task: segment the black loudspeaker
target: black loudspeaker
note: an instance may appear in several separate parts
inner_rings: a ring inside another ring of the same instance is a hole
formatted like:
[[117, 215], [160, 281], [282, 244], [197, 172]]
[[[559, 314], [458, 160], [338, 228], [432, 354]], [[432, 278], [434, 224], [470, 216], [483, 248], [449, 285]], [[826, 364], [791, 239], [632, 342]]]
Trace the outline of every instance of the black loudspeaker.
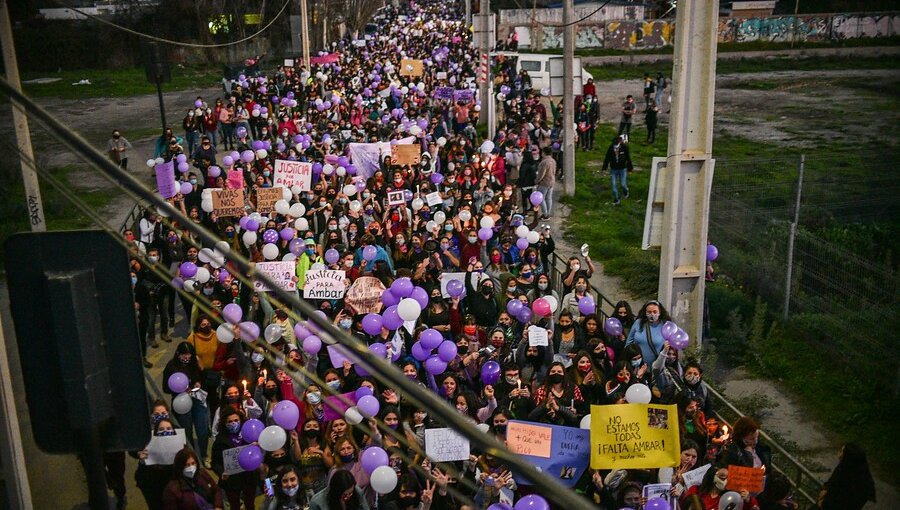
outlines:
[[144, 47], [144, 61], [146, 76], [150, 83], [166, 83], [171, 81], [171, 74], [166, 47], [160, 43], [156, 42], [147, 42]]
[[37, 446], [49, 453], [73, 453], [83, 450], [85, 432], [98, 430], [104, 451], [143, 450], [150, 438], [150, 417], [130, 277], [129, 258], [125, 248], [103, 231], [71, 231], [67, 232], [21, 233], [11, 236], [5, 243], [7, 276], [11, 307], [33, 432]]

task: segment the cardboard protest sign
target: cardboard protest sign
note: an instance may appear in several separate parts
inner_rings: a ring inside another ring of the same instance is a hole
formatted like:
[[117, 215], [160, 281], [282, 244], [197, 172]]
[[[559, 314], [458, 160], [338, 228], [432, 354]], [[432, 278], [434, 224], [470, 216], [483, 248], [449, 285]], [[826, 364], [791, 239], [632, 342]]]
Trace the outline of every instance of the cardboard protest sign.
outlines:
[[435, 462], [447, 462], [463, 460], [468, 460], [470, 452], [470, 447], [468, 439], [449, 428], [425, 429], [425, 444], [426, 456]]
[[351, 287], [347, 290], [345, 298], [345, 304], [356, 314], [379, 313], [383, 306], [380, 298], [386, 289], [380, 280], [374, 277], [364, 276], [356, 279]]
[[213, 212], [220, 217], [242, 216], [245, 210], [244, 196], [242, 189], [228, 189], [226, 190], [214, 191], [212, 194]]
[[680, 447], [677, 409], [675, 405], [666, 406], [651, 404], [618, 404], [616, 405], [591, 406], [591, 467], [595, 469], [628, 469], [655, 468], [678, 465], [680, 459]]
[[414, 165], [418, 164], [421, 158], [421, 147], [417, 144], [408, 144], [404, 145], [398, 144], [391, 147], [391, 160], [393, 164], [400, 165]]
[[547, 346], [549, 343], [549, 337], [548, 332], [545, 328], [533, 325], [529, 327], [528, 332], [529, 346]]
[[[259, 262], [254, 265], [258, 272], [268, 275], [281, 289], [289, 291], [294, 291], [297, 287], [296, 282], [292, 280], [296, 274], [296, 261], [272, 261], [268, 262]], [[254, 280], [254, 290], [258, 292], [267, 292], [272, 290], [260, 280]]]
[[423, 75], [423, 61], [418, 59], [401, 59], [399, 72], [400, 76], [405, 76], [418, 77]]
[[404, 191], [392, 191], [387, 193], [387, 202], [389, 206], [393, 206], [405, 204]]
[[304, 298], [309, 299], [339, 299], [343, 298], [346, 290], [345, 283], [345, 271], [339, 270], [308, 270], [305, 275], [305, 280], [303, 288], [304, 292]]
[[278, 187], [279, 188], [258, 188], [256, 191], [256, 211], [262, 214], [268, 214], [273, 211], [275, 207], [275, 203], [283, 198], [283, 193], [282, 188]]
[[443, 203], [443, 199], [440, 192], [437, 191], [426, 194], [426, 203], [432, 207]]
[[222, 452], [223, 458], [223, 468], [224, 466], [223, 474], [230, 475], [240, 473], [245, 471], [240, 465], [238, 459], [241, 450], [248, 447], [249, 445], [248, 445], [227, 449]]
[[281, 185], [290, 188], [294, 186], [299, 186], [302, 191], [307, 191], [311, 190], [312, 174], [312, 163], [276, 159], [273, 170], [273, 186], [277, 186]]
[[175, 436], [152, 436], [147, 448], [148, 457], [144, 460], [145, 465], [172, 465], [176, 454], [183, 449], [186, 444], [184, 429], [175, 429]]
[[176, 182], [175, 175], [174, 160], [167, 163], [155, 166], [155, 173], [158, 192], [162, 198], [167, 199], [174, 197], [180, 190], [180, 189]]
[[[529, 463], [541, 469], [545, 474], [557, 478], [563, 485], [571, 487], [579, 480], [588, 467], [591, 449], [590, 432], [584, 429], [510, 420], [507, 426], [507, 443], [510, 450], [526, 458]], [[514, 478], [518, 484], [530, 485], [530, 482], [518, 473], [514, 473]]]
[[752, 492], [760, 492], [763, 490], [764, 472], [761, 468], [744, 467], [735, 465], [728, 465], [728, 477], [726, 489], [733, 490], [738, 492], [745, 490]]

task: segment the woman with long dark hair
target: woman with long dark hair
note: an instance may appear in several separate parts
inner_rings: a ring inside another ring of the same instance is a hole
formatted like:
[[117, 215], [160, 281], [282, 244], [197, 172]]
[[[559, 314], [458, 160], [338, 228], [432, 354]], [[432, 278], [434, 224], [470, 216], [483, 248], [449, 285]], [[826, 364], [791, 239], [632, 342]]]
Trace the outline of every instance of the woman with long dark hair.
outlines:
[[224, 509], [222, 493], [210, 473], [201, 466], [198, 457], [190, 447], [186, 447], [176, 454], [172, 468], [172, 479], [165, 488], [162, 499], [164, 509], [169, 510], [193, 510], [199, 508], [214, 508], [218, 510]]
[[626, 341], [626, 346], [634, 344], [640, 347], [643, 354], [644, 361], [651, 365], [662, 351], [665, 340], [662, 335], [662, 325], [671, 319], [668, 313], [659, 301], [650, 300], [640, 310], [633, 326], [630, 331]]
[[829, 479], [825, 483], [819, 498], [819, 509], [824, 510], [835, 510], [839, 509], [856, 510], [863, 508], [867, 501], [876, 502], [876, 496], [873, 479], [868, 466], [867, 457], [863, 449], [855, 443], [847, 443], [841, 449], [840, 460]]
[[368, 510], [369, 506], [361, 491], [356, 486], [354, 477], [350, 472], [340, 469], [333, 473], [327, 487], [318, 493], [314, 495], [309, 504], [309, 510]]

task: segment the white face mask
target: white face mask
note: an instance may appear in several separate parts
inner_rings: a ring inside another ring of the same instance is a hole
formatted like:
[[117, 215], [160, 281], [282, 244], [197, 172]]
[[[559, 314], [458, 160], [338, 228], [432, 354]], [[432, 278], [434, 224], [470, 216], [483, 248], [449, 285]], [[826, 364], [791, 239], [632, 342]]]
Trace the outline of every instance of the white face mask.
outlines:
[[717, 477], [714, 479], [714, 483], [716, 487], [719, 491], [724, 491], [726, 488], [727, 482], [727, 478], [724, 480]]
[[649, 321], [654, 323], [658, 321], [660, 316], [659, 312], [653, 313], [649, 313], [649, 311], [646, 315], [648, 320]]
[[183, 470], [183, 474], [186, 478], [190, 478], [192, 479], [195, 475], [197, 470], [197, 466], [195, 465], [191, 465], [193, 466], [186, 466]]
[[692, 374], [690, 375], [686, 375], [684, 378], [686, 382], [693, 385], [699, 382], [700, 378], [699, 376]]
[[296, 495], [299, 489], [299, 486], [293, 486], [295, 487], [285, 488], [284, 487], [283, 491], [287, 496], [292, 497]]

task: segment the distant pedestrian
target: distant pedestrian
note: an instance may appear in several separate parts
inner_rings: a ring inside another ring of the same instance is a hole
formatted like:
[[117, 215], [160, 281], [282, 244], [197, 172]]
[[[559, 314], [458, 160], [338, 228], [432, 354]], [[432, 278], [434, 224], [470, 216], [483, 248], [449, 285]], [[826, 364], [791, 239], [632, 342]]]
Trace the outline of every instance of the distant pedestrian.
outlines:
[[627, 199], [630, 194], [627, 185], [627, 172], [633, 170], [633, 166], [628, 148], [624, 137], [620, 135], [616, 137], [608, 149], [605, 158], [602, 169], [604, 171], [610, 167], [611, 185], [614, 200], [613, 205], [619, 205], [619, 198], [618, 185], [620, 182], [624, 192], [624, 198]]
[[127, 151], [132, 149], [131, 143], [125, 138], [121, 136], [119, 130], [113, 130], [112, 134], [112, 138], [108, 140], [107, 148], [110, 159], [121, 168], [127, 170], [128, 158], [129, 153]]
[[649, 110], [651, 103], [651, 99], [654, 95], [655, 89], [656, 88], [654, 79], [650, 75], [649, 73], [645, 73], [643, 80], [643, 91], [645, 103], [645, 111]]
[[645, 113], [645, 123], [647, 130], [647, 136], [646, 143], [651, 144], [655, 142], [656, 131], [658, 123], [658, 113], [659, 109], [655, 103], [650, 104], [650, 105]]
[[619, 126], [618, 133], [621, 137], [624, 133], [624, 140], [627, 141], [630, 134], [632, 123], [632, 118], [636, 111], [636, 106], [632, 95], [628, 95], [621, 109], [622, 117]]
[[655, 102], [658, 109], [662, 109], [664, 92], [668, 85], [668, 81], [660, 71], [657, 75], [655, 82]]
[[552, 214], [552, 197], [553, 187], [555, 183], [556, 169], [557, 164], [552, 155], [552, 150], [549, 146], [542, 149], [542, 158], [539, 163], [537, 169], [536, 190], [543, 194], [543, 200], [541, 204], [542, 219], [548, 219]]
[[868, 464], [866, 455], [860, 446], [854, 443], [847, 443], [842, 448], [839, 462], [829, 479], [825, 483], [818, 500], [818, 507], [822, 510], [842, 509], [853, 510], [861, 509], [869, 501], [875, 502], [876, 498], [874, 483]]

